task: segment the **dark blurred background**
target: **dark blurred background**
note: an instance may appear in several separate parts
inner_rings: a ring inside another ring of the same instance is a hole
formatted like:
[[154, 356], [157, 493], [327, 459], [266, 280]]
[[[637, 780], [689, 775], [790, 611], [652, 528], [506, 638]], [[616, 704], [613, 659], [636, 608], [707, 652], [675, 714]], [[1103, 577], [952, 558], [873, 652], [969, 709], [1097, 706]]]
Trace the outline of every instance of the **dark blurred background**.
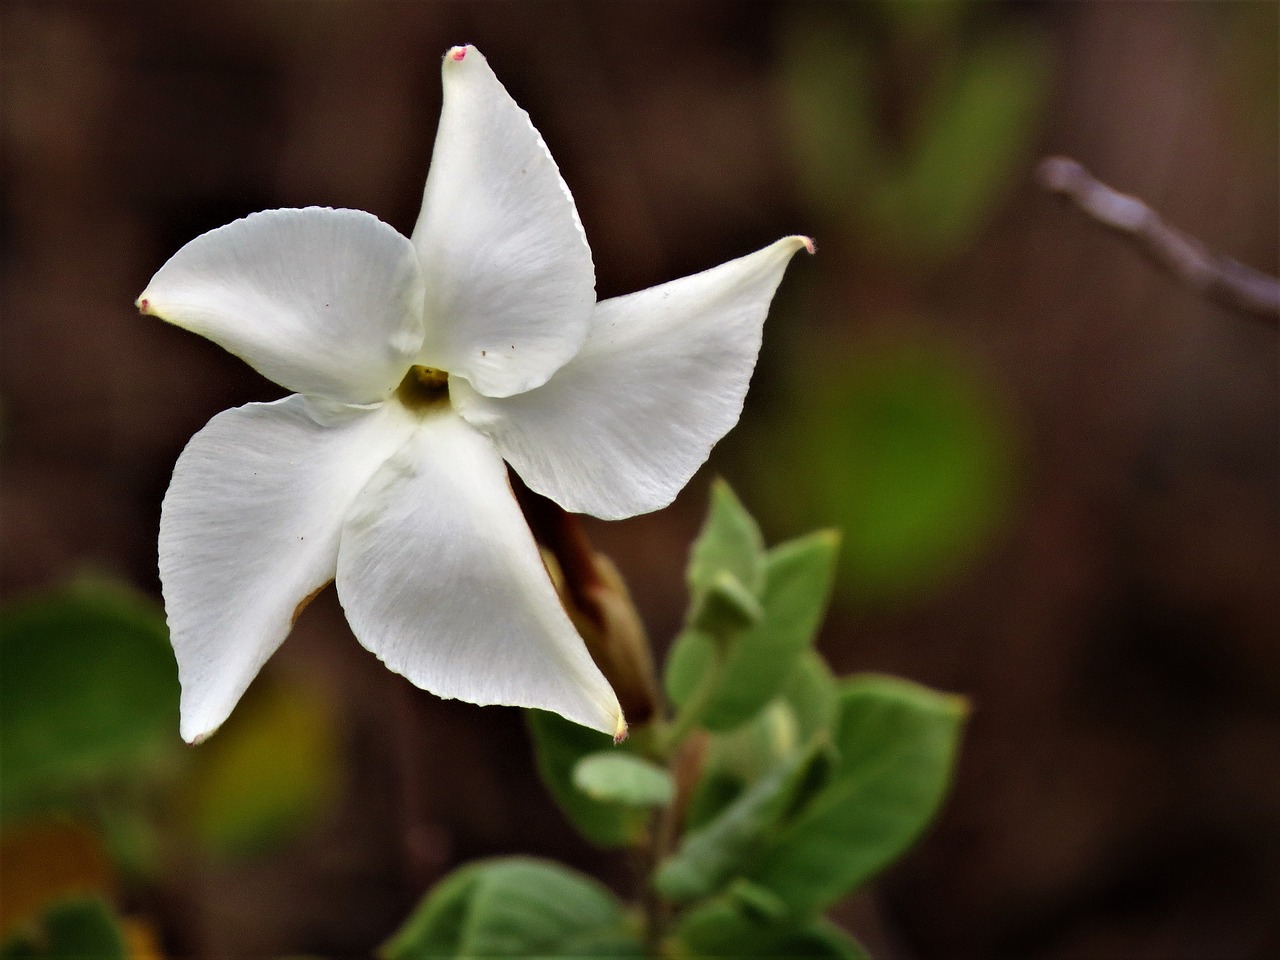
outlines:
[[[155, 546], [160, 501], [182, 444], [219, 410], [283, 392], [213, 344], [135, 312], [131, 302], [163, 261], [189, 238], [260, 208], [319, 204], [367, 209], [407, 233], [416, 217], [440, 105], [439, 58], [452, 43], [475, 42], [543, 134], [574, 194], [594, 251], [600, 295], [624, 293], [719, 263], [793, 232], [814, 234], [820, 254], [793, 263], [767, 324], [765, 349], [741, 424], [670, 510], [588, 530], [622, 568], [660, 649], [681, 625], [684, 562], [714, 471], [730, 479], [773, 541], [822, 525], [843, 529], [842, 579], [821, 647], [839, 671], [886, 670], [971, 697], [974, 711], [953, 796], [940, 823], [902, 864], [836, 914], [882, 960], [941, 958], [1238, 958], [1280, 956], [1280, 390], [1275, 329], [1206, 303], [1033, 183], [1036, 158], [1067, 153], [1217, 249], [1270, 274], [1277, 272], [1278, 6], [1273, 2], [475, 2], [172, 2], [4, 0], [0, 15], [3, 175], [0, 424], [0, 587], [10, 600], [92, 574], [158, 597]], [[358, 955], [388, 936], [429, 882], [467, 858], [514, 851], [564, 858], [627, 891], [629, 865], [576, 839], [535, 778], [520, 714], [434, 700], [387, 672], [352, 639], [331, 592], [313, 605], [218, 738], [181, 756], [160, 806], [161, 838], [140, 842], [117, 823], [102, 841], [123, 905], [168, 956]]]

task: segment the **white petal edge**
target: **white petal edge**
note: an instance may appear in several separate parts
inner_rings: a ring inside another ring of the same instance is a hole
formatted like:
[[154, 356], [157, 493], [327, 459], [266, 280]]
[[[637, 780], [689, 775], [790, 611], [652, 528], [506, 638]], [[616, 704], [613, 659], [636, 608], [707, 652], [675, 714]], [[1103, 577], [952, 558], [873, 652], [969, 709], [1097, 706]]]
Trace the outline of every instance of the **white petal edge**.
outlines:
[[625, 730], [618, 701], [565, 614], [507, 480], [506, 469], [490, 442], [450, 411], [426, 417], [412, 439], [386, 462], [359, 496], [344, 525], [338, 558], [337, 591], [355, 636], [390, 668], [431, 693], [479, 704], [503, 704], [552, 710], [580, 724], [617, 736]]
[[514, 102], [477, 49], [469, 46], [451, 48], [442, 62], [443, 106], [421, 211], [412, 236], [426, 279], [426, 341], [419, 362], [464, 376], [486, 396], [507, 396], [541, 385], [578, 350], [586, 336], [595, 299], [594, 272], [590, 251], [571, 195], [543, 141], [524, 110]]
[[373, 215], [359, 211], [311, 207], [263, 211], [203, 234], [185, 245], [159, 269], [137, 301], [140, 310], [213, 340], [275, 382], [291, 390], [350, 403], [371, 403], [385, 398], [396, 387], [421, 348], [423, 280], [414, 248], [410, 241]]
[[813, 250], [810, 239], [798, 236], [785, 238], [759, 251], [700, 273], [597, 304], [591, 333], [579, 354], [541, 388], [503, 400], [485, 397], [462, 382], [452, 381], [451, 394], [461, 415], [490, 438], [528, 486], [568, 510], [613, 520], [666, 507], [706, 460], [712, 448], [738, 420], [760, 347], [763, 321], [791, 256], [801, 249]]
[[220, 413], [192, 438], [179, 458], [161, 510], [159, 564], [167, 616], [181, 684], [180, 733], [189, 743], [203, 740], [226, 719], [257, 672], [289, 632], [301, 604], [335, 576], [341, 525], [354, 498], [385, 460], [408, 439], [416, 423], [396, 403], [369, 410], [318, 404], [296, 394], [273, 403], [253, 404]]

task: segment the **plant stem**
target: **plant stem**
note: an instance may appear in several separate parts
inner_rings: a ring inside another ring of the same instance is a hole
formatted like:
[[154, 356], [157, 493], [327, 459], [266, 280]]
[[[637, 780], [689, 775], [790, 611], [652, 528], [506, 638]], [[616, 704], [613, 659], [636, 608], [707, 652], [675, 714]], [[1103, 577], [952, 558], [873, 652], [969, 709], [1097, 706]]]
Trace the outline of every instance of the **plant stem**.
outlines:
[[692, 793], [698, 781], [706, 753], [707, 737], [703, 732], [683, 740], [668, 761], [668, 766], [676, 785], [676, 795], [668, 806], [656, 812], [650, 822], [646, 843], [642, 851], [642, 886], [640, 898], [645, 920], [645, 943], [648, 954], [656, 959], [664, 956], [663, 948], [672, 920], [672, 904], [657, 890], [654, 879], [658, 869], [675, 848]]
[[1213, 252], [1195, 238], [1165, 222], [1154, 210], [1137, 198], [1123, 194], [1096, 179], [1078, 162], [1067, 157], [1053, 156], [1042, 161], [1036, 174], [1045, 188], [1068, 198], [1086, 215], [1126, 239], [1165, 271], [1198, 291], [1205, 297], [1272, 326], [1280, 320], [1280, 280]]

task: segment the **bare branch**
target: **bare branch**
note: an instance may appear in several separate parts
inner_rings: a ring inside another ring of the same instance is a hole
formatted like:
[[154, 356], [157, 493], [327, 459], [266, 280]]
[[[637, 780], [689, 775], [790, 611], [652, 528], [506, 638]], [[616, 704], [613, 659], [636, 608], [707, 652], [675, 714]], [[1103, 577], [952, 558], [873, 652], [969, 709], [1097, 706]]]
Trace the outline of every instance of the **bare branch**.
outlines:
[[1206, 298], [1272, 325], [1280, 323], [1280, 280], [1211, 251], [1195, 238], [1168, 224], [1153, 210], [1139, 199], [1120, 193], [1096, 179], [1076, 160], [1052, 155], [1041, 162], [1037, 171], [1038, 180], [1047, 189], [1067, 198], [1092, 219], [1127, 239], [1161, 268], [1198, 291]]

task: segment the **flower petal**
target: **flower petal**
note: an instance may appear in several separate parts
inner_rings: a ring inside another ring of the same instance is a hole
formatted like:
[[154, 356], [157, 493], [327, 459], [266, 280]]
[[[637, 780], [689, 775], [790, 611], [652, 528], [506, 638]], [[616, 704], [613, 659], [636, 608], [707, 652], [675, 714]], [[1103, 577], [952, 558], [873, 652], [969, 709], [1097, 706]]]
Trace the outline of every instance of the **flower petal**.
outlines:
[[594, 298], [594, 267], [572, 197], [540, 135], [473, 46], [450, 49], [443, 63], [444, 100], [422, 209], [413, 234], [426, 280], [427, 335], [421, 363], [465, 376], [482, 394], [505, 397], [541, 385], [578, 350], [587, 334]]
[[713, 445], [737, 422], [761, 343], [762, 325], [775, 290], [793, 253], [812, 246], [807, 238], [789, 236], [758, 252], [698, 274], [598, 304], [591, 333], [579, 354], [537, 390], [504, 399], [485, 398], [462, 382], [452, 383], [451, 393], [459, 414], [493, 440], [498, 449], [530, 487], [570, 510], [615, 520], [667, 506], [708, 456]]
[[483, 704], [506, 704], [549, 709], [577, 722], [615, 735], [625, 729], [617, 699], [566, 616], [508, 483], [505, 466], [488, 441], [451, 412], [426, 418], [410, 442], [393, 455], [360, 494], [347, 519], [338, 553], [337, 591], [357, 639], [395, 671], [437, 695]]
[[213, 340], [285, 388], [350, 403], [371, 403], [385, 398], [399, 383], [421, 347], [423, 282], [414, 247], [407, 239], [372, 215], [359, 211], [311, 207], [260, 212], [197, 237], [179, 250], [155, 275], [137, 302], [140, 309]]
[[159, 542], [159, 565], [168, 620], [181, 683], [181, 736], [191, 743], [205, 738], [225, 720], [260, 667], [283, 640], [305, 601], [334, 577], [341, 524], [354, 497], [392, 452], [406, 440], [416, 424], [396, 403], [371, 410], [322, 406], [295, 394], [273, 403], [253, 404], [220, 413], [192, 438], [180, 457], [163, 503]]

